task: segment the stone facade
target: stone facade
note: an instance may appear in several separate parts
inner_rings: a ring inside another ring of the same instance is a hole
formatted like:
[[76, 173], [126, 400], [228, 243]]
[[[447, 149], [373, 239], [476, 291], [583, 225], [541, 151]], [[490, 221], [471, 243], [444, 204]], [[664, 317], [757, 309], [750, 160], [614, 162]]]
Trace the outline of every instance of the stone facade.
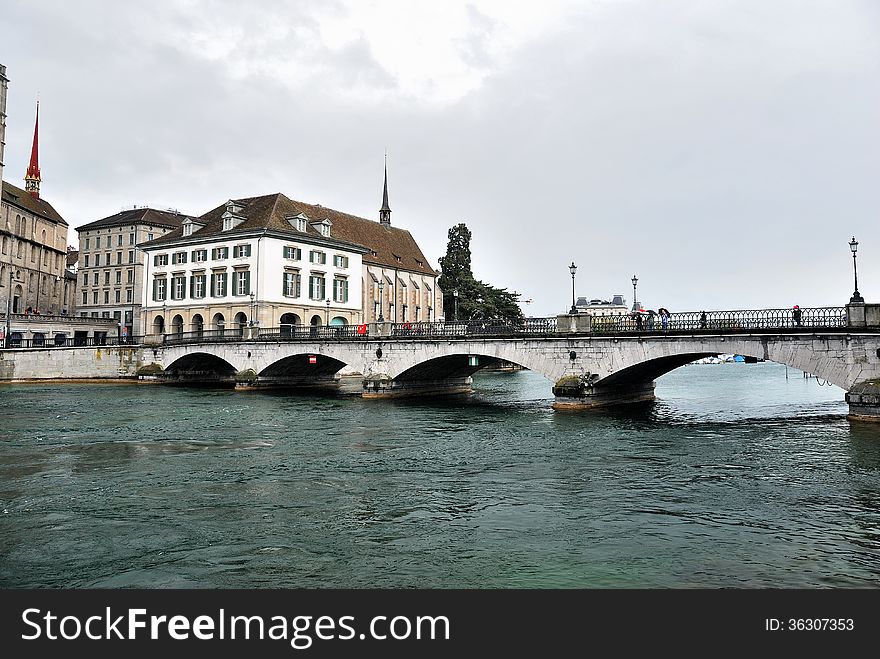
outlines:
[[80, 248], [78, 254], [76, 273], [78, 284], [77, 314], [81, 316], [116, 319], [121, 332], [128, 336], [140, 336], [146, 333], [142, 324], [142, 306], [145, 293], [144, 288], [146, 264], [146, 256], [138, 246], [161, 236], [181, 226], [182, 216], [176, 212], [134, 207], [77, 228]]

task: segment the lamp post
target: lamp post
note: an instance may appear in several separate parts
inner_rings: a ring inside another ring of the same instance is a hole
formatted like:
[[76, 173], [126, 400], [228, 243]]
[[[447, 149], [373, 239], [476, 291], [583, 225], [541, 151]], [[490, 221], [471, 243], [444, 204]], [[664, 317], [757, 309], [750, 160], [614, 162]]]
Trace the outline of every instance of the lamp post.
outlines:
[[12, 266], [10, 266], [9, 275], [9, 280], [7, 290], [8, 294], [6, 307], [5, 330], [3, 344], [4, 349], [9, 346], [9, 340], [11, 329], [11, 323], [12, 301], [13, 292], [12, 288], [13, 282], [13, 277], [15, 272]]
[[638, 279], [634, 274], [632, 280], [633, 288], [634, 290], [632, 311], [638, 311], [639, 307], [637, 300], [636, 290]]
[[454, 305], [454, 321], [457, 322], [458, 316], [458, 299], [459, 293], [458, 289], [453, 289]]
[[251, 317], [250, 318], [249, 325], [253, 327], [255, 324], [255, 293], [250, 291], [250, 296], [251, 306], [250, 313]]
[[384, 281], [380, 280], [378, 284], [379, 296], [379, 311], [378, 322], [384, 322], [383, 310], [384, 302]]
[[858, 290], [856, 258], [857, 254], [858, 243], [853, 236], [853, 237], [849, 244], [853, 256], [854, 278], [854, 292], [850, 300], [850, 303], [864, 303], [864, 299], [860, 294]]
[[330, 300], [329, 297], [326, 301], [325, 326], [326, 325], [330, 326], [329, 325], [329, 316], [330, 304]]
[[572, 279], [572, 306], [569, 314], [576, 315], [578, 312], [575, 303], [575, 276], [577, 267], [573, 261], [569, 267]]

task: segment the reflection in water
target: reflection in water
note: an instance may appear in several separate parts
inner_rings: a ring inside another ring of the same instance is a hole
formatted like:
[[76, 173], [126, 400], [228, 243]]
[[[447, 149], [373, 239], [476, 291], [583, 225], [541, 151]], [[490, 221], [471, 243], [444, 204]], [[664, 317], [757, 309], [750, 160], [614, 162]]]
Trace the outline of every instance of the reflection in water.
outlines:
[[[874, 558], [880, 546], [880, 427], [846, 422], [843, 392], [766, 363], [686, 366], [658, 380], [656, 402], [589, 413], [553, 412], [549, 382], [528, 371], [476, 375], [476, 394], [450, 399], [367, 402], [355, 396], [291, 392], [245, 392], [153, 386], [17, 385], [3, 387], [4, 404], [18, 413], [0, 426], [0, 587], [73, 587], [863, 587], [880, 585], [880, 568]], [[36, 431], [28, 420], [42, 419]]]

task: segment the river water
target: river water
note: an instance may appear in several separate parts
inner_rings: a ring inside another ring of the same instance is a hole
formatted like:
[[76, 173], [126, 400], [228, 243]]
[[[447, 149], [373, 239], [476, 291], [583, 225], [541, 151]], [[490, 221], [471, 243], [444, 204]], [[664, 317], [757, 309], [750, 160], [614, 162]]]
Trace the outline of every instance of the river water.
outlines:
[[550, 383], [530, 371], [476, 375], [474, 395], [452, 400], [365, 401], [353, 396], [176, 388], [133, 384], [11, 384], [0, 388], [0, 587], [336, 587], [515, 588], [878, 587], [880, 578], [880, 426], [847, 422], [842, 390], [778, 364], [688, 365], [657, 380], [657, 402], [596, 413], [552, 411]]

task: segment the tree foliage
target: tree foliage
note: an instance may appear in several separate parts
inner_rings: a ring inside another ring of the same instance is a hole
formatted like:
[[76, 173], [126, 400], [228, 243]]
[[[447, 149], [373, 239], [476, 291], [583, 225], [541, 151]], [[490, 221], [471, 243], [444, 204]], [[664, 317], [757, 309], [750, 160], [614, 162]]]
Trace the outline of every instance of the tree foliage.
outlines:
[[442, 273], [437, 282], [443, 292], [444, 310], [447, 321], [454, 320], [456, 304], [454, 291], [458, 291], [457, 310], [457, 320], [486, 319], [495, 319], [511, 322], [523, 321], [523, 315], [518, 303], [517, 296], [503, 288], [498, 288], [475, 279], [471, 269], [471, 257], [470, 242], [472, 234], [463, 222], [449, 229], [447, 253], [438, 260]]

